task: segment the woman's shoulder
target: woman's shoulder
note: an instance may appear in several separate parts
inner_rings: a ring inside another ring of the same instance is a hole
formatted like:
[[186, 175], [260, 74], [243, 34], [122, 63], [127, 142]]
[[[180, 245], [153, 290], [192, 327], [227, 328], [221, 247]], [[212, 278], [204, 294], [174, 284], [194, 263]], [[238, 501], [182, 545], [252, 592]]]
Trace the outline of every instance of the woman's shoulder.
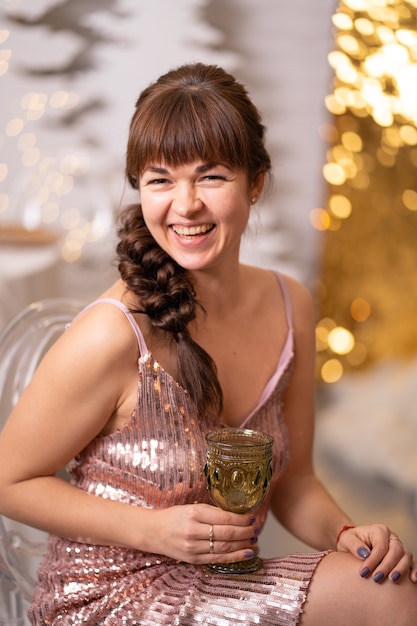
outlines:
[[312, 297], [311, 293], [306, 286], [296, 279], [290, 275], [281, 273], [275, 272], [281, 279], [283, 281], [293, 303], [298, 304], [310, 305], [312, 302]]
[[281, 274], [282, 279], [286, 287], [289, 299], [291, 304], [293, 323], [294, 329], [296, 333], [306, 333], [310, 334], [315, 325], [315, 316], [314, 303], [312, 295], [308, 288], [298, 280], [288, 275]]
[[[257, 295], [264, 303], [270, 302], [272, 307], [276, 307], [278, 298], [278, 302], [284, 300], [287, 302], [286, 309], [290, 312], [295, 330], [305, 327], [310, 327], [314, 322], [314, 308], [312, 295], [308, 288], [295, 278], [287, 274], [275, 270], [250, 266], [246, 266], [246, 270], [248, 279], [255, 287]], [[281, 297], [276, 295], [281, 291]]]
[[298, 280], [292, 276], [276, 270], [248, 265], [243, 265], [243, 267], [247, 277], [247, 281], [261, 288], [273, 288], [278, 282], [288, 294], [292, 302], [311, 302], [311, 295], [308, 289]]
[[128, 309], [121, 298], [121, 294], [114, 290], [110, 289], [86, 306], [73, 320], [69, 325], [67, 330], [68, 338], [75, 344], [83, 345], [85, 350], [99, 350], [103, 355], [111, 351], [122, 355], [131, 350], [133, 346], [137, 343], [132, 340], [134, 336], [131, 323], [127, 319]]

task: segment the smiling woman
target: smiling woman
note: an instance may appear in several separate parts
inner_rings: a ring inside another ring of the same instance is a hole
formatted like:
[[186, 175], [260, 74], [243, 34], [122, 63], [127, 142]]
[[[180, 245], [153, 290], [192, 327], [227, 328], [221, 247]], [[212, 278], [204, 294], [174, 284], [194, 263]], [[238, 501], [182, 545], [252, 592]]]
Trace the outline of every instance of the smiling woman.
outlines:
[[[132, 119], [127, 156], [127, 175], [141, 199], [121, 212], [117, 250], [120, 279], [79, 314], [42, 361], [0, 435], [0, 513], [51, 533], [46, 556], [39, 570], [37, 588], [29, 615], [33, 625], [132, 625], [263, 624], [316, 626], [371, 625], [414, 626], [417, 609], [417, 563], [396, 534], [383, 524], [356, 527], [329, 496], [313, 469], [315, 323], [311, 297], [298, 282], [280, 273], [240, 263], [240, 243], [252, 205], [258, 198], [270, 168], [261, 120], [244, 87], [221, 68], [199, 64], [184, 66], [161, 77], [140, 96]], [[228, 427], [259, 431], [273, 438], [271, 489], [254, 513], [233, 513], [210, 504], [204, 472], [207, 434]], [[242, 576], [219, 574], [223, 564], [249, 560], [256, 555], [258, 538], [269, 511], [290, 531], [317, 551], [265, 559], [259, 572]], [[66, 465], [72, 483], [62, 480], [58, 471]], [[207, 564], [219, 564], [217, 571], [207, 570]]]
[[[203, 270], [214, 262], [218, 265], [222, 260], [221, 251], [233, 256], [237, 264], [241, 237], [246, 228], [249, 216], [250, 199], [261, 193], [264, 175], [260, 172], [255, 181], [250, 185], [246, 171], [221, 164], [215, 165], [198, 162], [166, 169], [152, 167], [146, 170], [139, 180], [143, 216], [148, 228], [160, 246], [183, 267], [189, 270]], [[164, 171], [164, 178], [154, 179], [154, 170]]]

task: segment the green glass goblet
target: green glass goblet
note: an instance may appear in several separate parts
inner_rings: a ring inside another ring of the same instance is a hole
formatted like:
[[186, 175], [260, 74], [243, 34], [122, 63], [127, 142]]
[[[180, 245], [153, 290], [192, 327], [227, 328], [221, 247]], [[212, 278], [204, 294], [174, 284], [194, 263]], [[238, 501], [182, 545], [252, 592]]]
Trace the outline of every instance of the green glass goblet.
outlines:
[[[262, 503], [268, 492], [272, 475], [272, 455], [273, 437], [265, 433], [247, 429], [225, 428], [220, 430], [212, 431], [206, 435], [207, 449], [207, 454], [204, 472], [206, 477], [208, 491], [213, 502], [223, 510], [241, 514], [253, 511]], [[238, 574], [244, 574], [256, 572], [262, 567], [262, 561], [259, 557], [255, 556], [250, 559], [238, 562], [207, 564], [208, 569], [217, 573]]]

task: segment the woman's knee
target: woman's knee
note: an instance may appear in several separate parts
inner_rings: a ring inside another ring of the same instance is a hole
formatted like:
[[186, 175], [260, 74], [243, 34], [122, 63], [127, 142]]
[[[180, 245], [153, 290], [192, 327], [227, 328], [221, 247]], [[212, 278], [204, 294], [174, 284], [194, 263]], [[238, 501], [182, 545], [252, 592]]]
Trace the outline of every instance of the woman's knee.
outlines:
[[373, 626], [377, 625], [382, 626], [417, 626], [417, 587], [408, 579], [395, 584], [389, 580], [376, 584], [372, 578], [365, 579], [360, 576], [361, 562], [352, 555], [339, 552], [332, 552], [322, 559], [312, 579], [300, 622], [301, 626]]
[[378, 622], [381, 624], [393, 624], [400, 626], [417, 626], [417, 585], [411, 581], [409, 577], [395, 584], [388, 580], [383, 583], [383, 589], [381, 603], [383, 605], [385, 614], [393, 616], [391, 622], [388, 620]]

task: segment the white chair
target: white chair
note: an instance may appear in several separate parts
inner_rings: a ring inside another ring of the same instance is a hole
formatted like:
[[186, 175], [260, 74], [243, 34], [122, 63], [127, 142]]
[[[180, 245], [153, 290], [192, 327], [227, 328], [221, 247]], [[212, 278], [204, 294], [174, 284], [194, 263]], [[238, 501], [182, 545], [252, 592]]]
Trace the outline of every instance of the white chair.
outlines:
[[[64, 331], [65, 327], [84, 306], [81, 302], [66, 298], [55, 298], [34, 302], [14, 317], [0, 333], [0, 429], [4, 426], [5, 422], [45, 353]], [[47, 535], [42, 532], [4, 517], [0, 515], [0, 626], [23, 626], [27, 624], [26, 612], [34, 590], [37, 569], [45, 549]]]

